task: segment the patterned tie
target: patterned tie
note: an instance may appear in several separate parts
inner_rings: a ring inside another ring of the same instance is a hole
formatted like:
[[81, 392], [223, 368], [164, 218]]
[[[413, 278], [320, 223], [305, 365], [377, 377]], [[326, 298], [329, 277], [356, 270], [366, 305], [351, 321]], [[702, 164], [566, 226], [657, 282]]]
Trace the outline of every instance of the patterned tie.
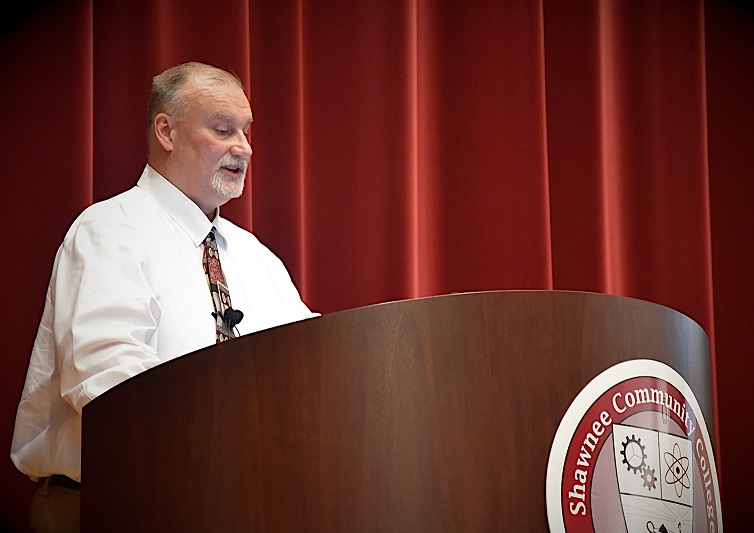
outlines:
[[204, 248], [202, 261], [207, 281], [210, 289], [215, 311], [213, 315], [216, 321], [216, 344], [222, 342], [234, 337], [233, 328], [229, 328], [224, 316], [227, 309], [232, 309], [229, 292], [220, 262], [217, 244], [215, 238], [215, 230], [214, 226], [204, 241]]

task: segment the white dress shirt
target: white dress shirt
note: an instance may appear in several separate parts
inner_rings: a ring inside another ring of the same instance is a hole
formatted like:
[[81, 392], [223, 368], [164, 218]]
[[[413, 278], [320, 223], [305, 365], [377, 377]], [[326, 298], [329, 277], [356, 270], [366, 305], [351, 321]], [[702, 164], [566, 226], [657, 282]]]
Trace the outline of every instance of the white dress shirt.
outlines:
[[10, 456], [18, 469], [34, 479], [60, 473], [80, 481], [81, 413], [85, 404], [124, 380], [161, 363], [215, 343], [214, 308], [202, 265], [203, 240], [215, 225], [220, 259], [234, 307], [245, 314], [237, 329], [240, 335], [315, 316], [301, 299], [283, 263], [250, 233], [218, 215], [211, 222], [197, 205], [148, 165], [134, 188], [89, 207], [74, 221], [57, 253], [17, 415]]

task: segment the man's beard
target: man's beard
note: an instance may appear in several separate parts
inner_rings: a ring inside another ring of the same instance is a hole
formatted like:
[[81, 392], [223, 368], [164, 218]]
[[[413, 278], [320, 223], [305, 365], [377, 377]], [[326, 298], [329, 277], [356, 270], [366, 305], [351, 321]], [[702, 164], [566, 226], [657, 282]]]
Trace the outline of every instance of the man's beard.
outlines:
[[[214, 190], [222, 196], [229, 199], [238, 197], [242, 194], [244, 186], [247, 167], [247, 162], [227, 161], [221, 161], [220, 167], [215, 172], [212, 177], [211, 186]], [[230, 178], [221, 168], [225, 166], [236, 166], [243, 170], [239, 178]]]

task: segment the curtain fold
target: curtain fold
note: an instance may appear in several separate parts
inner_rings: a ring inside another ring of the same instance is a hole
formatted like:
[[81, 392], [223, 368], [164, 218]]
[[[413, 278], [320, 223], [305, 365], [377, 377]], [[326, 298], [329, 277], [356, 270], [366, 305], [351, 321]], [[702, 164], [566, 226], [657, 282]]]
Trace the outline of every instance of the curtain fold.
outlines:
[[28, 508], [35, 485], [16, 470], [9, 458], [14, 421], [32, 347], [41, 316], [56, 249], [76, 216], [93, 199], [93, 143], [92, 10], [88, 1], [67, 4], [31, 5], [29, 11], [15, 10], [16, 20], [0, 36], [0, 70], [2, 74], [2, 116], [5, 122], [0, 134], [3, 191], [0, 200], [7, 228], [3, 246], [0, 288], [7, 299], [0, 309], [3, 342], [0, 378], [0, 437], [3, 459], [0, 463], [0, 481], [4, 487], [0, 513], [0, 531], [28, 531]]
[[[753, 142], [751, 101], [754, 15], [737, 2], [624, 0], [471, 0], [462, 5], [444, 0], [226, 0], [216, 3], [169, 0], [52, 0], [31, 6], [2, 34], [3, 106], [10, 127], [3, 133], [5, 211], [25, 229], [19, 263], [4, 262], [4, 290], [11, 295], [22, 285], [26, 301], [2, 310], [8, 342], [2, 433], [7, 443], [55, 251], [69, 224], [84, 206], [134, 186], [146, 158], [146, 107], [152, 76], [176, 63], [195, 59], [236, 71], [251, 96], [253, 161], [245, 194], [222, 209], [225, 216], [251, 230], [285, 262], [308, 305], [324, 313], [386, 301], [464, 291], [508, 289], [566, 289], [625, 295], [664, 304], [691, 317], [705, 329], [712, 343], [720, 419], [718, 450], [726, 525], [743, 519], [729, 503], [743, 476], [731, 466], [744, 459], [731, 412], [742, 400], [743, 376], [751, 373], [746, 334], [754, 325], [750, 307], [754, 186], [748, 153]], [[0, 523], [23, 524], [23, 488], [0, 510]], [[24, 488], [23, 478], [7, 464], [0, 475]]]
[[552, 1], [547, 3], [544, 10], [545, 64], [546, 79], [549, 186], [551, 197], [552, 257], [555, 285], [559, 287], [579, 287], [585, 291], [606, 292], [610, 284], [610, 266], [617, 240], [607, 236], [611, 226], [606, 208], [608, 191], [604, 178], [609, 146], [604, 139], [603, 117], [603, 91], [605, 87], [603, 59], [606, 53], [603, 49], [599, 7], [597, 2], [568, 3]]
[[754, 40], [751, 36], [754, 28], [754, 6], [744, 1], [706, 2], [704, 6], [707, 128], [709, 170], [710, 224], [708, 230], [711, 236], [713, 257], [712, 276], [715, 328], [714, 347], [716, 355], [718, 410], [718, 421], [723, 469], [723, 514], [726, 525], [741, 529], [747, 528], [749, 503], [747, 490], [748, 472], [742, 466], [754, 437], [754, 428], [743, 419], [751, 402], [749, 379], [754, 369], [750, 347], [750, 334], [754, 329], [752, 266], [754, 262], [754, 241], [751, 236], [754, 225], [754, 185], [751, 154], [754, 143], [754, 106], [751, 96], [754, 92]]

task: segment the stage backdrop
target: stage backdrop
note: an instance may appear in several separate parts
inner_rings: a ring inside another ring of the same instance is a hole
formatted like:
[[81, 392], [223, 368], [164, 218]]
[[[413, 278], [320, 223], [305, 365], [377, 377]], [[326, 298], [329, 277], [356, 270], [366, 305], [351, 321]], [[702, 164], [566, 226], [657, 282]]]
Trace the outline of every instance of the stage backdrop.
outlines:
[[55, 252], [69, 224], [85, 206], [133, 186], [145, 162], [145, 109], [152, 75], [179, 62], [196, 59], [234, 70], [249, 90], [254, 114], [252, 183], [242, 198], [222, 209], [229, 218], [250, 229], [285, 261], [309, 306], [323, 313], [387, 301], [462, 291], [510, 289], [568, 289], [626, 295], [666, 305], [696, 320], [712, 339], [719, 425], [716, 450], [722, 481], [723, 517], [730, 528], [748, 523], [748, 449], [754, 436], [748, 414], [754, 364], [751, 360], [754, 191], [751, 152], [754, 145], [754, 16], [745, 3], [731, 0], [469, 0], [465, 2], [434, 0], [196, 0], [54, 0], [25, 2], [20, 13], [4, 15], [0, 45], [2, 81], [2, 205], [6, 218], [2, 273], [3, 370], [0, 374], [0, 446], [6, 458], [0, 462], [0, 529], [23, 531], [33, 484], [15, 470], [8, 457], [15, 414]]

